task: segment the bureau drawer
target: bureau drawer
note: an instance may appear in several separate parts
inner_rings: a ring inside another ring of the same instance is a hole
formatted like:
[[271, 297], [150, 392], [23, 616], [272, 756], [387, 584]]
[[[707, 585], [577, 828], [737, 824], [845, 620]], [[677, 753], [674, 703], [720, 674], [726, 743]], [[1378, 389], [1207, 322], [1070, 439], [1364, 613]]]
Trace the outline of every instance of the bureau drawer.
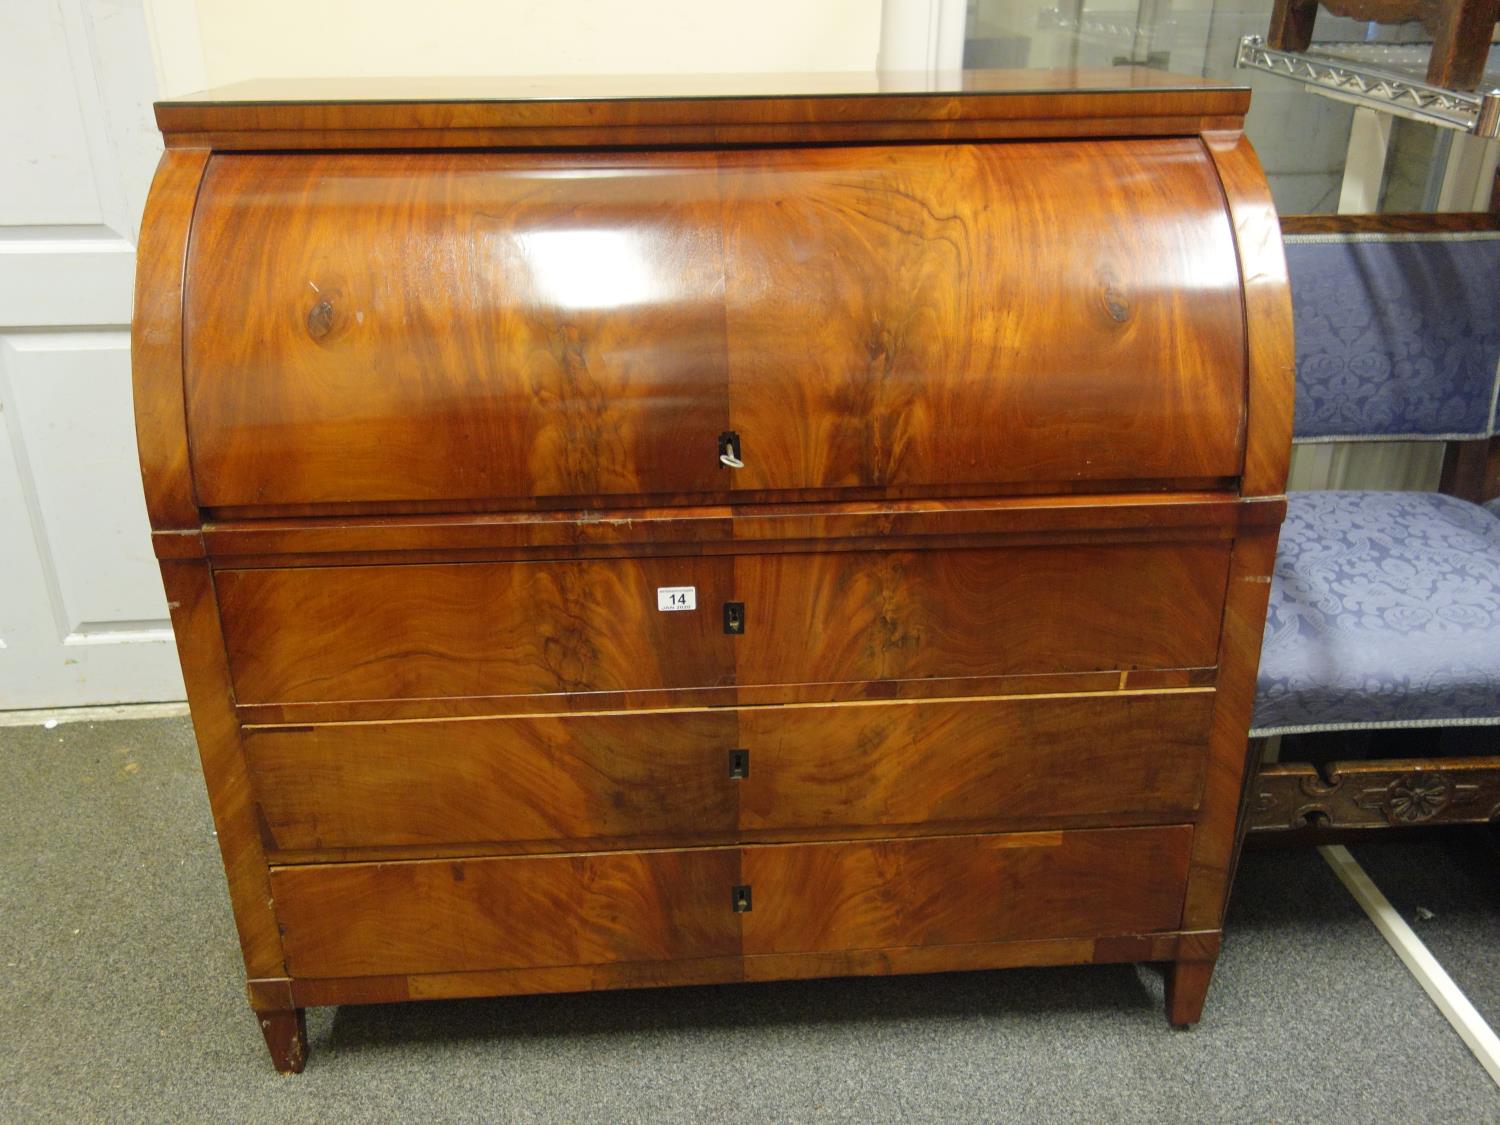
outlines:
[[[506, 507], [559, 498], [1238, 477], [1246, 395], [1244, 315], [1234, 240], [1214, 165], [1197, 138], [620, 153], [397, 153], [215, 154], [197, 199], [184, 291], [184, 379], [194, 487], [209, 507], [467, 501]], [[724, 469], [717, 441], [726, 430], [739, 434], [743, 469]]]
[[[1177, 825], [1160, 827], [579, 855], [282, 867], [271, 870], [271, 891], [293, 977], [331, 977], [539, 967], [1131, 934], [1174, 929], [1179, 923], [1193, 829]], [[736, 888], [748, 888], [750, 911], [737, 911]]]
[[463, 845], [554, 851], [608, 847], [613, 841], [734, 843], [745, 839], [869, 829], [871, 835], [1040, 826], [1122, 816], [1165, 823], [1187, 820], [1199, 803], [1213, 691], [1135, 695], [810, 706], [253, 729], [243, 739], [267, 847], [278, 854], [379, 847]]
[[[604, 692], [1214, 666], [1230, 546], [1218, 540], [1205, 542], [529, 562], [224, 570], [215, 576], [236, 699], [242, 704]], [[657, 608], [660, 589], [693, 587], [697, 610], [667, 613]], [[726, 633], [725, 605], [742, 605], [741, 634]]]

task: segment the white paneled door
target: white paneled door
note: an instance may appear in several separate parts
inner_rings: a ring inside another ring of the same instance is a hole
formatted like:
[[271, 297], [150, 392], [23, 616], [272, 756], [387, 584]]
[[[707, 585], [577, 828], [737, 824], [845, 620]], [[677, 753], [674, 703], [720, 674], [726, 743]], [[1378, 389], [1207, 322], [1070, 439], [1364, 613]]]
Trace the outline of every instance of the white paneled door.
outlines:
[[159, 576], [152, 557], [135, 449], [130, 391], [129, 328], [135, 243], [145, 195], [161, 147], [149, 111], [155, 83], [141, 0], [0, 0], [0, 710], [181, 699], [183, 691]]

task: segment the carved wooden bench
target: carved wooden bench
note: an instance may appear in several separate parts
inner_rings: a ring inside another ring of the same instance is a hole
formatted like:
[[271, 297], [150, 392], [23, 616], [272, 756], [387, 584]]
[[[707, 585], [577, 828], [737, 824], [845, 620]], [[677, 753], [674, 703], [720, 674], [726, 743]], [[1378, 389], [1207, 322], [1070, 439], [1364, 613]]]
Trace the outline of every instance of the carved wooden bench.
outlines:
[[1306, 762], [1263, 763], [1247, 796], [1246, 824], [1252, 834], [1314, 827], [1338, 829], [1481, 822], [1500, 817], [1500, 501], [1478, 503], [1500, 492], [1500, 442], [1494, 438], [1500, 359], [1500, 221], [1495, 216], [1311, 216], [1284, 221], [1297, 331], [1296, 441], [1437, 440], [1449, 442], [1440, 493], [1342, 491], [1292, 492], [1281, 537], [1263, 646], [1252, 737], [1334, 731], [1483, 726], [1495, 731], [1492, 755], [1335, 762], [1320, 769]]

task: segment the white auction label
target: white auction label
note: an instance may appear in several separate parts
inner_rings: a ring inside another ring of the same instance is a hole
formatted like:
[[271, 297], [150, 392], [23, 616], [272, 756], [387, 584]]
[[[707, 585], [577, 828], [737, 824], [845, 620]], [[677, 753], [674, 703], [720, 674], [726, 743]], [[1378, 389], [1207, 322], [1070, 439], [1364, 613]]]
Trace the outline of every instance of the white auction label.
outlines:
[[696, 588], [691, 586], [684, 587], [669, 587], [657, 588], [658, 611], [688, 611], [696, 609]]

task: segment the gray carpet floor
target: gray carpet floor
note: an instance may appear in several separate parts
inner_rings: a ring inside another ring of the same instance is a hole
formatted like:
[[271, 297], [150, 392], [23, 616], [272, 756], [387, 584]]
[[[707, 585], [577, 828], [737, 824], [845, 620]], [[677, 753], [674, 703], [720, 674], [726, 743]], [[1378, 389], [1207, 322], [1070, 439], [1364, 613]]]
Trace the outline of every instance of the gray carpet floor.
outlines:
[[[169, 719], [0, 730], [0, 1121], [655, 1121], [1497, 1121], [1500, 1094], [1314, 851], [1257, 852], [1245, 857], [1232, 905], [1228, 936], [1203, 1023], [1191, 1032], [1170, 1031], [1160, 1013], [1162, 978], [1151, 967], [1109, 966], [312, 1010], [312, 1056], [305, 1074], [285, 1079], [272, 1072], [245, 1002], [223, 880], [187, 720]], [[1495, 860], [1439, 843], [1361, 848], [1358, 853], [1402, 910], [1425, 906], [1435, 917], [1417, 925], [1484, 1010], [1497, 1010]]]

